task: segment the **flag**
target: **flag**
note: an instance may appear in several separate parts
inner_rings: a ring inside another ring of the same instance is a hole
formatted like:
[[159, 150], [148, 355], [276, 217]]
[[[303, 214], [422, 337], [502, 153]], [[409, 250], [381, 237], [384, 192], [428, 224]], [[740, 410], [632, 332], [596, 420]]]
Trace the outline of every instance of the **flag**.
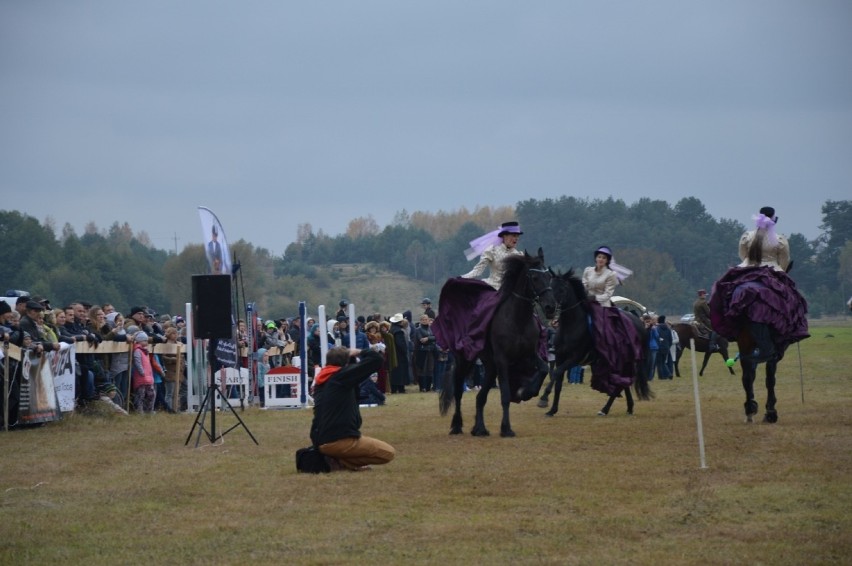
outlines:
[[204, 245], [210, 274], [231, 274], [231, 262], [227, 242], [224, 231], [216, 215], [208, 208], [199, 206], [198, 209], [202, 227]]

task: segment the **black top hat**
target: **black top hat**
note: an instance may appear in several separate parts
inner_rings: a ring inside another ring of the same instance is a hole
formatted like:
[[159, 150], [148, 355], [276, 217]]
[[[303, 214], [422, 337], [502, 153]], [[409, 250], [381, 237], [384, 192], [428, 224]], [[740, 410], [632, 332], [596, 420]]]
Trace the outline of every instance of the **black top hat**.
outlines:
[[523, 233], [521, 230], [517, 221], [509, 221], [501, 224], [501, 228], [498, 236], [500, 237], [506, 234], [511, 234], [522, 235]]
[[776, 224], [778, 219], [775, 215], [775, 208], [767, 206], [761, 208], [759, 212], [768, 218], [773, 220]]

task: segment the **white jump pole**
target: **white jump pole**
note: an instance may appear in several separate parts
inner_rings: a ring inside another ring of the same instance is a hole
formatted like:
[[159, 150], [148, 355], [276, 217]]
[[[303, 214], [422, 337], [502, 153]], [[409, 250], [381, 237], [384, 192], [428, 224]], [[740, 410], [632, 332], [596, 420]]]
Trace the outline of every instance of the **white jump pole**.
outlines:
[[306, 329], [307, 313], [306, 303], [303, 301], [299, 303], [299, 311], [300, 329], [299, 338], [300, 342], [299, 347], [300, 375], [300, 399], [302, 408], [308, 408], [308, 373], [307, 350], [307, 336], [310, 329]]
[[321, 355], [320, 364], [323, 368], [325, 366], [326, 356], [328, 349], [327, 338], [322, 336], [323, 333], [328, 334], [325, 309], [325, 305], [319, 305], [318, 310], [318, 320], [320, 331], [320, 341]]
[[696, 356], [695, 341], [692, 337], [690, 340], [690, 346], [694, 392], [696, 415], [697, 430], [699, 447], [700, 461], [700, 469], [707, 469], [706, 463], [704, 439], [699, 392], [698, 382], [697, 361]]

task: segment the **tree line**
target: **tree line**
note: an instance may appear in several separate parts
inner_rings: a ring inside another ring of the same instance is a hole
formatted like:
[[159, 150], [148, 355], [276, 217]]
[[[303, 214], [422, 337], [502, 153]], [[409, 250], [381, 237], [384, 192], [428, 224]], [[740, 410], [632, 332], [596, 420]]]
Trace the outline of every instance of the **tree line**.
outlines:
[[[534, 254], [540, 246], [553, 270], [579, 272], [593, 262], [592, 251], [602, 244], [612, 247], [617, 261], [635, 272], [616, 293], [632, 298], [658, 313], [690, 313], [696, 289], [709, 287], [729, 267], [738, 263], [737, 241], [747, 227], [734, 220], [713, 218], [699, 199], [689, 196], [672, 205], [664, 201], [643, 198], [630, 205], [615, 198], [591, 200], [565, 196], [558, 199], [524, 200], [515, 206], [432, 213], [402, 211], [382, 230], [371, 217], [353, 219], [344, 234], [334, 236], [314, 232], [309, 224], [298, 225], [297, 236], [280, 258], [242, 239], [229, 244], [240, 265], [238, 288], [248, 302], [255, 302], [268, 312], [292, 313], [294, 303], [337, 304], [332, 265], [352, 263], [352, 257], [419, 282], [428, 295], [437, 297], [444, 280], [469, 271], [473, 264], [462, 255], [469, 241], [512, 217], [519, 221], [525, 233], [519, 245]], [[99, 229], [91, 222], [79, 237], [67, 223], [58, 235], [53, 226], [16, 211], [0, 211], [0, 235], [5, 245], [0, 277], [6, 289], [23, 289], [50, 299], [55, 307], [77, 299], [112, 303], [125, 312], [133, 305], [144, 304], [160, 312], [178, 313], [191, 298], [191, 275], [207, 272], [206, 260], [202, 244], [189, 244], [179, 253], [154, 248], [144, 231], [135, 233], [127, 223]], [[819, 238], [809, 241], [802, 234], [787, 234], [794, 263], [791, 275], [807, 299], [811, 316], [843, 314], [852, 283], [852, 201], [827, 201], [822, 205], [823, 222]]]

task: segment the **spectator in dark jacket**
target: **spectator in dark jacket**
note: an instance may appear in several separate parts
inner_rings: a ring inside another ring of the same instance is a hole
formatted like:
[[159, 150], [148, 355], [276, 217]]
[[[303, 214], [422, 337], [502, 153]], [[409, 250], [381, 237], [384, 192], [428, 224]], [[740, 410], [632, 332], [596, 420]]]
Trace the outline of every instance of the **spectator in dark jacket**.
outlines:
[[[361, 383], [381, 367], [384, 358], [375, 344], [371, 349], [358, 350], [341, 347], [332, 348], [326, 355], [326, 365], [316, 376], [314, 382], [314, 414], [310, 435], [313, 443], [327, 458], [332, 469], [347, 469], [356, 471], [371, 465], [386, 464], [395, 458], [395, 448], [380, 440], [362, 435], [360, 430], [362, 422], [359, 406], [358, 396]], [[351, 361], [357, 355], [361, 361]]]

